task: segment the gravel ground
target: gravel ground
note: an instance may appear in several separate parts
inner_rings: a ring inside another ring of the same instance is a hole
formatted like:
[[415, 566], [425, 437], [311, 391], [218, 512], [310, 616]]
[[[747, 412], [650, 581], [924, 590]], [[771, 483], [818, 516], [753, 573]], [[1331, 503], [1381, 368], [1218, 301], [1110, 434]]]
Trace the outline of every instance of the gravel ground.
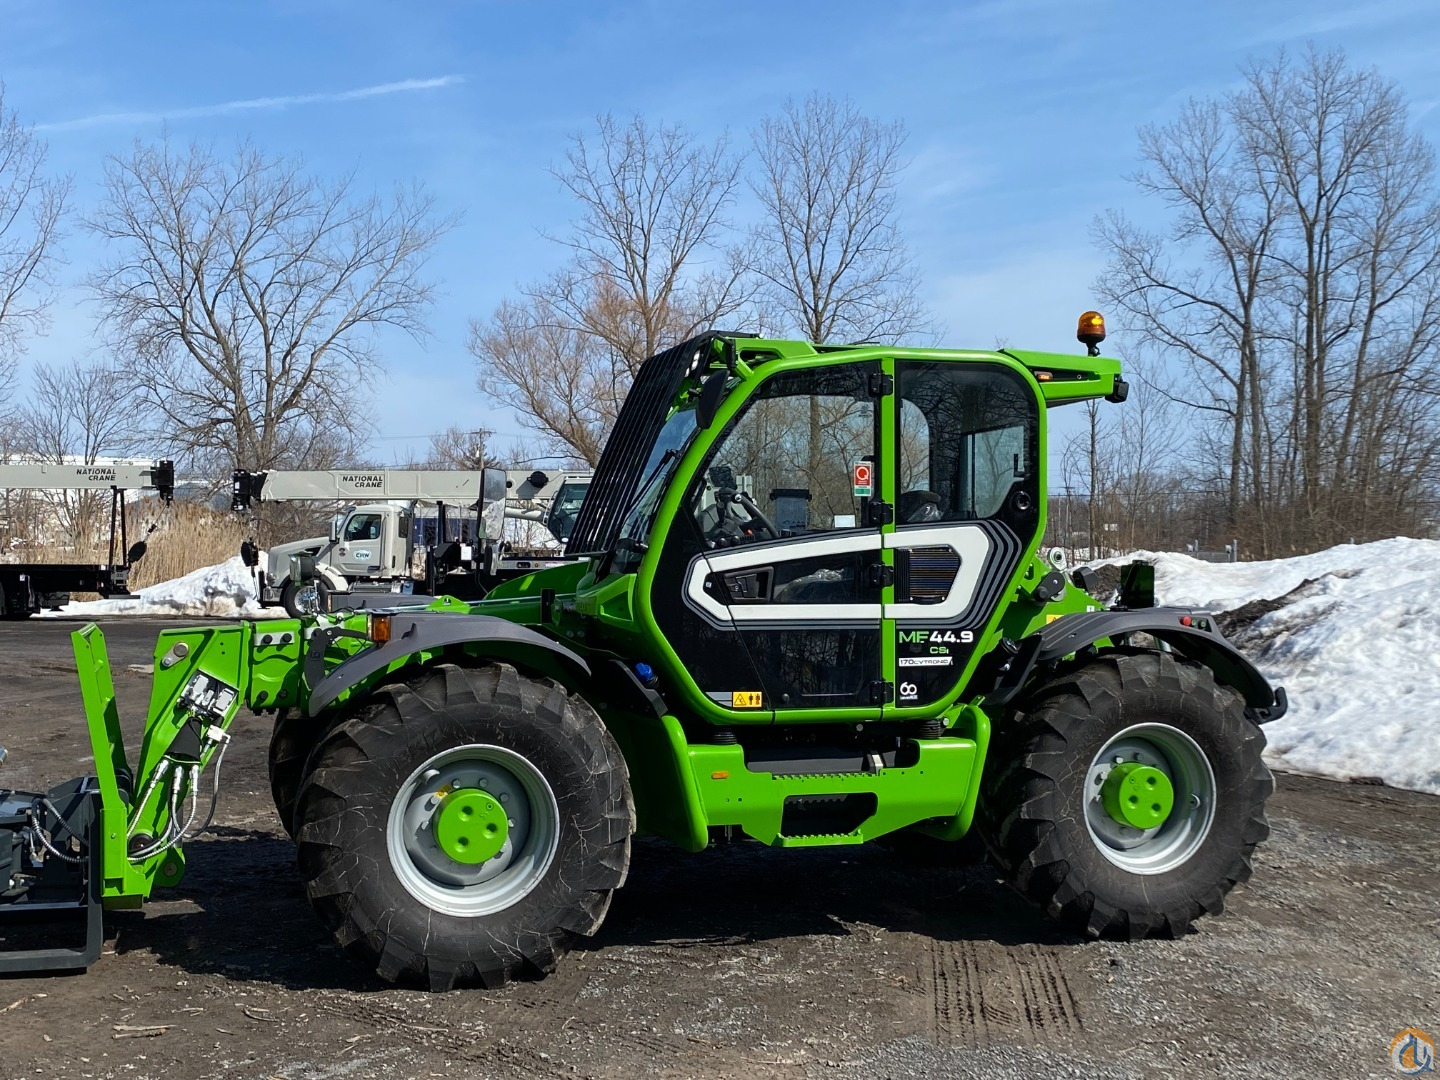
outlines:
[[[266, 720], [248, 716], [237, 723], [215, 833], [190, 845], [189, 877], [140, 912], [111, 913], [105, 954], [87, 975], [0, 979], [0, 1076], [165, 1078], [494, 1077], [1162, 1077], [1389, 1076], [1388, 1045], [1403, 1026], [1440, 1033], [1440, 797], [1284, 775], [1269, 810], [1274, 833], [1223, 917], [1203, 919], [1182, 941], [1087, 943], [1061, 933], [981, 868], [917, 869], [879, 848], [775, 851], [742, 842], [691, 855], [639, 840], [630, 877], [597, 937], [562, 960], [555, 975], [501, 990], [432, 995], [380, 985], [349, 967], [308, 909], [265, 786]], [[65, 621], [0, 625], [9, 675], [0, 680], [0, 741], [12, 752], [4, 783], [34, 789], [85, 771], [88, 758]], [[144, 712], [156, 619], [107, 624], [122, 714], [136, 721]]]

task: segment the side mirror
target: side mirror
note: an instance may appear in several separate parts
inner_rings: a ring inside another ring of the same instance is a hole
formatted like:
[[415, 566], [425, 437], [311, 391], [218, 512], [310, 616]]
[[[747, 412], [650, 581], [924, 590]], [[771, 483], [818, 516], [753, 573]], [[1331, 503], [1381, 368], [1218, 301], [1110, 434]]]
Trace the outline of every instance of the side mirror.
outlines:
[[138, 562], [145, 554], [148, 549], [147, 543], [143, 540], [141, 540], [132, 545], [127, 553], [126, 558], [127, 564], [132, 565]]
[[328, 538], [330, 542], [334, 543], [339, 541], [344, 522], [348, 516], [342, 512], [333, 516], [331, 520]]
[[505, 470], [487, 467], [483, 470], [481, 500], [481, 504], [490, 504], [505, 499], [508, 486], [508, 482]]
[[702, 386], [696, 406], [695, 415], [697, 427], [702, 430], [709, 429], [725, 396], [726, 384], [729, 377], [728, 372], [718, 371], [707, 377]]

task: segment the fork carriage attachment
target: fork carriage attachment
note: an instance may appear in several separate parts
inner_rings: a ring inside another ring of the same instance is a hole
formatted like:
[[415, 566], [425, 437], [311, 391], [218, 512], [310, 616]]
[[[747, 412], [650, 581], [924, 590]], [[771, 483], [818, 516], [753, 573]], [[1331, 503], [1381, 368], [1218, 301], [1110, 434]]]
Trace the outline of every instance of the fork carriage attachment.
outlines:
[[43, 792], [0, 791], [0, 972], [83, 969], [97, 960], [102, 942], [102, 910], [138, 908], [156, 885], [177, 885], [185, 870], [184, 841], [202, 831], [213, 813], [229, 726], [242, 706], [282, 705], [297, 696], [301, 633], [298, 622], [165, 631], [157, 644], [151, 705], [138, 759], [132, 763], [125, 748], [104, 636], [93, 623], [71, 634], [96, 772]]

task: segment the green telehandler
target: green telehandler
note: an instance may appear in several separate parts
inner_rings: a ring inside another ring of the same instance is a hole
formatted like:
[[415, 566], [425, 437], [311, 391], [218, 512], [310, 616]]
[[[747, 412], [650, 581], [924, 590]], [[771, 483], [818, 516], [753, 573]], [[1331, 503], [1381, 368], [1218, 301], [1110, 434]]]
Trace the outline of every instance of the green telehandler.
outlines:
[[[209, 824], [231, 723], [241, 708], [274, 715], [269, 781], [310, 902], [345, 951], [383, 979], [443, 989], [547, 973], [576, 937], [595, 934], [629, 868], [631, 836], [643, 832], [697, 852], [721, 836], [781, 847], [851, 845], [888, 837], [944, 853], [975, 829], [996, 867], [1022, 895], [1077, 934], [1125, 938], [1179, 934], [1248, 876], [1272, 786], [1259, 725], [1284, 713], [1287, 699], [1224, 639], [1208, 611], [1155, 606], [1148, 566], [1131, 566], [1112, 607], [1090, 597], [1087, 574], [1039, 553], [1045, 523], [1047, 409], [1127, 393], [1118, 361], [1098, 355], [1104, 320], [1087, 312], [1078, 332], [1090, 355], [808, 344], [710, 332], [648, 359], [626, 399], [567, 542], [572, 562], [505, 583], [480, 602], [405, 597], [405, 605], [162, 632], [157, 643], [151, 704], [137, 760], [123, 746], [103, 636], [93, 624], [72, 635], [96, 772], [41, 793], [0, 790], [0, 970], [85, 968], [99, 954], [103, 910], [132, 908], [185, 873], [184, 842]], [[34, 928], [69, 921], [71, 939], [36, 937]]]

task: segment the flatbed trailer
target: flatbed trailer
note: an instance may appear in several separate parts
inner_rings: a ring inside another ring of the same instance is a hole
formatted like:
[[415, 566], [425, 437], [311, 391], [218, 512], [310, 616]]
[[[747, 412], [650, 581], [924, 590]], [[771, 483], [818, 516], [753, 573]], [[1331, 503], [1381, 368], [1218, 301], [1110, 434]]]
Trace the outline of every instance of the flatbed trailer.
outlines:
[[76, 592], [94, 592], [105, 598], [128, 595], [128, 577], [133, 564], [145, 553], [144, 541], [129, 546], [125, 518], [125, 492], [131, 490], [155, 490], [164, 502], [172, 501], [174, 489], [174, 466], [168, 459], [140, 465], [91, 465], [44, 462], [0, 465], [0, 488], [8, 490], [110, 490], [111, 500], [108, 559], [105, 563], [0, 562], [0, 618], [21, 620], [48, 608], [59, 609]]

